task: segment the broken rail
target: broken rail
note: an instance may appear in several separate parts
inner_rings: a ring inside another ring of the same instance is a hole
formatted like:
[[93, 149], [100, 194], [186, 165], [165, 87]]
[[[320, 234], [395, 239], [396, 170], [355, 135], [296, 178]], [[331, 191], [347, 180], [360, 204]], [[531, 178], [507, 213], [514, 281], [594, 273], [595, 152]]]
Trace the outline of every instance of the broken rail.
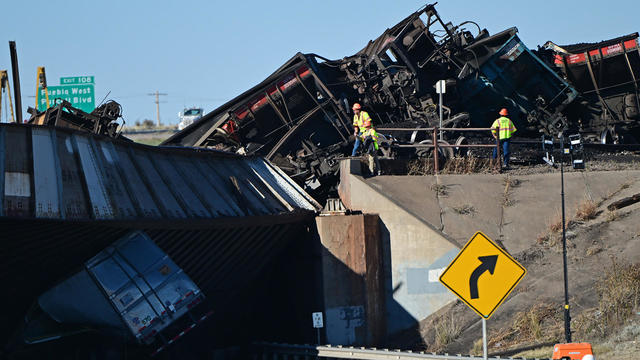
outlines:
[[[435, 174], [439, 174], [439, 169], [438, 148], [496, 148], [497, 152], [497, 157], [499, 160], [501, 155], [500, 148], [500, 144], [498, 140], [493, 144], [453, 144], [444, 143], [438, 144], [438, 133], [445, 131], [459, 131], [470, 132], [491, 131], [493, 128], [448, 128], [431, 127], [427, 128], [378, 128], [375, 130], [379, 132], [386, 131], [412, 131], [410, 132], [420, 131], [431, 132], [431, 144], [416, 144], [394, 145], [401, 148], [433, 148], [434, 170]], [[494, 164], [494, 170], [499, 171], [499, 166], [500, 162], [499, 161]]]

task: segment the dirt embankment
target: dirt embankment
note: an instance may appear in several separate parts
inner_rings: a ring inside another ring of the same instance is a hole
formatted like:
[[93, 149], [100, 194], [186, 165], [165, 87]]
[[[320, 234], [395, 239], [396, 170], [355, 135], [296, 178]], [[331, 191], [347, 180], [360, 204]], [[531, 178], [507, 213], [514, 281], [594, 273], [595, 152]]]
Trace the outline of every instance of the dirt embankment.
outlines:
[[[640, 202], [614, 211], [607, 210], [607, 205], [631, 194], [640, 192], [640, 178], [631, 178], [612, 189], [602, 198], [585, 200], [567, 213], [566, 231], [572, 340], [576, 342], [588, 341], [592, 343], [599, 358], [636, 359], [640, 346]], [[562, 221], [558, 214], [550, 213], [546, 228], [537, 235], [529, 247], [511, 254], [528, 269], [527, 275], [487, 323], [489, 354], [505, 356], [551, 357], [553, 343], [564, 342], [564, 284], [562, 254]], [[459, 300], [419, 323], [421, 338], [408, 339], [400, 337], [391, 344], [422, 350], [481, 355], [482, 326], [480, 317]], [[527, 175], [531, 170], [524, 170], [513, 174]], [[624, 169], [638, 168], [629, 164]], [[596, 166], [608, 167], [603, 163]]]

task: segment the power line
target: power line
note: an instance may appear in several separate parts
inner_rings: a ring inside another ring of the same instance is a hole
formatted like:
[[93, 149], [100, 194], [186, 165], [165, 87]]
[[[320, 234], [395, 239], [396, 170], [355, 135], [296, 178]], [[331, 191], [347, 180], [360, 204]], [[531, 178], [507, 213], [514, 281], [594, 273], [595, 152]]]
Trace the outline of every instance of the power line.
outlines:
[[155, 96], [155, 100], [157, 111], [157, 126], [159, 126], [161, 125], [160, 121], [159, 106], [160, 101], [159, 100], [159, 96], [165, 96], [169, 94], [165, 93], [159, 93], [159, 91], [154, 92], [156, 93], [148, 93], [147, 95], [151, 96]]

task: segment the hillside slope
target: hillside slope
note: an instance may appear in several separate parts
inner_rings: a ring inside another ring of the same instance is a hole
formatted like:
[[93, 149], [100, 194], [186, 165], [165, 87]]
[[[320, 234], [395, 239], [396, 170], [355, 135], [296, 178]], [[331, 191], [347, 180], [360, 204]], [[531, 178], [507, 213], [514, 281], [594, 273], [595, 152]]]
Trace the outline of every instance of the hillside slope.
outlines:
[[[434, 204], [421, 204], [417, 200], [415, 206], [424, 210], [416, 210], [445, 232], [464, 243], [464, 237], [478, 230], [483, 231], [503, 245], [528, 270], [528, 274], [487, 323], [490, 354], [518, 354], [517, 349], [533, 345], [547, 347], [531, 356], [551, 356], [551, 344], [564, 341], [563, 303], [564, 296], [559, 185], [559, 173], [528, 175], [509, 174], [503, 175], [440, 176], [438, 180], [448, 191], [438, 190], [439, 213], [434, 210]], [[640, 192], [640, 174], [637, 170], [565, 173], [568, 261], [568, 273], [573, 335], [573, 341], [592, 341], [599, 352], [621, 359], [634, 359], [640, 347], [640, 320], [638, 304], [640, 293], [640, 267], [628, 267], [640, 261], [640, 202], [610, 213], [606, 208], [610, 203]], [[421, 339], [396, 338], [392, 345], [452, 353], [481, 353], [481, 318], [459, 300], [419, 323]], [[384, 178], [373, 180], [381, 190], [387, 188]], [[631, 315], [614, 313], [625, 306], [629, 306]], [[406, 188], [420, 188], [414, 183], [402, 185]], [[419, 177], [405, 181], [421, 182]], [[613, 319], [617, 314], [622, 320]]]

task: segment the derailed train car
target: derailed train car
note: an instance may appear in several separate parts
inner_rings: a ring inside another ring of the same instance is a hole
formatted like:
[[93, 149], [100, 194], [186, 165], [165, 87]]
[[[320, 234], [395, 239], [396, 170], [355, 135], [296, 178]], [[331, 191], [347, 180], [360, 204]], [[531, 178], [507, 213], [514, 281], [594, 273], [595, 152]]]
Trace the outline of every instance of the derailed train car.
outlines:
[[[440, 80], [446, 80], [447, 88], [443, 127], [489, 127], [500, 108], [507, 107], [521, 134], [537, 135], [541, 132], [555, 134], [569, 126], [570, 120], [563, 113], [579, 94], [574, 87], [524, 45], [518, 37], [516, 28], [511, 28], [494, 35], [470, 21], [457, 25], [443, 22], [432, 3], [412, 14], [374, 40], [356, 54], [339, 60], [330, 60], [315, 54], [297, 54], [264, 81], [208, 114], [198, 121], [165, 141], [163, 145], [210, 147], [246, 154], [262, 155], [279, 166], [295, 179], [311, 188], [331, 182], [337, 169], [337, 159], [350, 153], [351, 103], [360, 102], [373, 117], [376, 126], [415, 127], [435, 126], [440, 123], [434, 84]], [[416, 133], [387, 134], [396, 141], [412, 144], [424, 140]], [[477, 27], [477, 33], [473, 34], [469, 27]], [[452, 142], [455, 138], [444, 138]]]
[[638, 82], [640, 78], [640, 49], [638, 41], [638, 32], [628, 35], [595, 43], [584, 43], [558, 46], [549, 40], [540, 51], [541, 57], [554, 67], [558, 73], [570, 82], [581, 95], [566, 111], [568, 117], [574, 120], [572, 124], [586, 139], [604, 144], [617, 143], [637, 143], [640, 117], [639, 107], [640, 103], [640, 94]]

